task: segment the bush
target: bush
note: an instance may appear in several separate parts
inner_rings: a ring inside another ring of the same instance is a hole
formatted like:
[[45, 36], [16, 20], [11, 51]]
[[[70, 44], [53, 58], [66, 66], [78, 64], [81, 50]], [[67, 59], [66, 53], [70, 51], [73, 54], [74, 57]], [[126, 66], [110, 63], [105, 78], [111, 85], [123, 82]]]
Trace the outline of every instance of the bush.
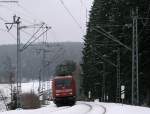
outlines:
[[32, 93], [24, 93], [23, 95], [22, 93], [21, 100], [21, 104], [23, 109], [35, 109], [40, 108], [40, 102], [39, 98], [36, 94]]
[[7, 104], [8, 109], [11, 110], [15, 110], [17, 107], [17, 95], [15, 87], [12, 94], [11, 102]]

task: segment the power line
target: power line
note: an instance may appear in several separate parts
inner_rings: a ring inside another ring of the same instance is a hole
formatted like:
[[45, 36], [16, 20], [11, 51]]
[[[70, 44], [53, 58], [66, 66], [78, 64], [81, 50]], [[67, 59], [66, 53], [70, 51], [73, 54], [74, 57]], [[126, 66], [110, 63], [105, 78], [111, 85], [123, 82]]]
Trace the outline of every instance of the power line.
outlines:
[[78, 21], [76, 19], [72, 14], [68, 8], [65, 4], [63, 0], [59, 0], [60, 2], [68, 13], [72, 18], [76, 24], [80, 29], [80, 31], [81, 29], [83, 33], [84, 33], [82, 28]]
[[[8, 32], [11, 37], [15, 40], [16, 40], [15, 36], [11, 33], [3, 29], [1, 29], [1, 31], [6, 32]], [[25, 34], [29, 35], [33, 38], [34, 37], [35, 39], [36, 37], [35, 38], [34, 35], [31, 34], [21, 29]], [[1, 17], [0, 16], [0, 20], [1, 20], [6, 23], [8, 23], [8, 21]], [[27, 26], [26, 26], [27, 28], [29, 27]], [[23, 19], [22, 17], [21, 19]], [[35, 35], [36, 33], [37, 33], [36, 31]], [[33, 24], [33, 23], [32, 22], [32, 24]], [[41, 29], [41, 28], [40, 27], [40, 29]]]
[[[14, 14], [14, 12], [24, 15], [26, 15], [26, 17], [30, 17], [25, 14], [21, 12], [16, 11], [13, 9], [4, 5], [2, 5], [3, 7], [4, 8], [8, 10], [9, 11], [13, 12]], [[22, 18], [21, 19], [30, 24], [34, 24], [34, 23], [26, 19]], [[0, 16], [0, 20], [4, 21], [6, 24], [8, 21], [1, 17]], [[31, 19], [33, 19], [32, 17]]]
[[[9, 11], [14, 13], [15, 11], [15, 13], [25, 15], [25, 16], [30, 18], [30, 19], [34, 19], [31, 17], [29, 17], [30, 16], [25, 14], [25, 13], [17, 11], [12, 8], [9, 7], [5, 5], [3, 5], [3, 9], [4, 8]], [[22, 20], [24, 20], [26, 22], [30, 24], [35, 24], [31, 21], [30, 21], [27, 19], [22, 18]]]
[[101, 27], [98, 28], [101, 30], [99, 30], [96, 28], [91, 28], [94, 30], [103, 35], [109, 39], [110, 39], [119, 44], [125, 48], [131, 51], [131, 48], [121, 42], [116, 38], [112, 35], [107, 32]]
[[[33, 34], [30, 33], [22, 29], [21, 30], [22, 32], [31, 37], [32, 37], [33, 36], [33, 39], [34, 38], [38, 38], [34, 36], [33, 35]], [[29, 39], [28, 38], [28, 40], [29, 40]]]
[[[35, 35], [38, 31], [39, 33], [39, 31], [43, 26], [37, 30], [33, 35], [27, 32], [22, 29], [21, 30], [26, 34], [31, 36], [32, 37], [28, 40], [27, 44], [28, 43], [33, 39], [31, 38], [38, 38], [36, 37], [35, 36]], [[9, 33], [9, 34], [11, 37], [12, 38], [15, 40], [16, 40], [16, 37], [11, 33], [3, 29], [1, 29], [1, 31]], [[6, 23], [7, 23], [9, 22], [5, 19], [1, 17], [0, 16], [0, 20], [1, 20]], [[27, 26], [25, 27], [27, 28], [29, 27]], [[22, 17], [21, 19], [23, 19]], [[24, 27], [26, 26], [22, 26]], [[32, 24], [33, 24], [33, 23], [32, 22]], [[35, 24], [34, 23], [34, 25], [35, 25]], [[25, 44], [25, 46], [26, 46], [26, 45]]]
[[[1, 31], [9, 33], [9, 35], [12, 37], [10, 38], [14, 38], [12, 39], [16, 41], [16, 37], [11, 33], [3, 29], [0, 29]], [[1, 20], [6, 23], [8, 23], [8, 21], [1, 17], [0, 16], [0, 20]]]
[[[29, 11], [29, 10], [24, 7], [22, 5], [18, 3], [17, 5], [18, 5], [18, 7], [20, 7], [22, 10], [25, 11], [27, 14], [33, 15], [31, 16], [32, 19], [37, 20], [37, 17], [39, 22], [44, 22], [35, 15]], [[32, 16], [34, 16], [33, 18]], [[35, 18], [36, 17], [36, 18]]]
[[[23, 12], [20, 12], [20, 10], [18, 11], [17, 9], [17, 11], [12, 8], [9, 7], [5, 5], [1, 5], [4, 6], [2, 7], [8, 10], [9, 11], [13, 12], [14, 14], [14, 12], [20, 14], [24, 15], [29, 18], [33, 20], [37, 20], [37, 18], [34, 18], [37, 16], [32, 17], [34, 16], [30, 16], [34, 14], [32, 14], [28, 11], [26, 10], [28, 9], [26, 9], [18, 3], [17, 2], [17, 6], [21, 9], [22, 9]], [[34, 23], [26, 18], [25, 20], [25, 18], [21, 18], [21, 19], [30, 24], [34, 24]], [[38, 20], [39, 22], [43, 22], [44, 21]], [[25, 14], [25, 12], [26, 12], [26, 13]], [[29, 14], [30, 14], [30, 15], [29, 16]]]
[[44, 22], [40, 27], [31, 37], [26, 43], [23, 47], [23, 48], [27, 46], [25, 45], [29, 45], [28, 44], [35, 36], [41, 29], [44, 25]]
[[33, 40], [31, 41], [22, 48], [21, 51], [25, 50], [25, 49], [31, 45], [31, 44], [37, 40], [50, 29], [50, 27], [46, 27], [48, 28], [37, 37]]
[[84, 0], [80, 0], [81, 7], [82, 6], [85, 10], [86, 15], [85, 13], [86, 19], [86, 25], [87, 27], [88, 19], [88, 9], [85, 3], [85, 2], [82, 1]]
[[[25, 31], [25, 30], [22, 29], [21, 31], [27, 35], [31, 37], [33, 34], [30, 33]], [[34, 36], [34, 38], [35, 38], [35, 37]]]
[[10, 1], [3, 1], [5, 0], [1, 1], [0, 2], [7, 3], [18, 3], [18, 1], [12, 1], [14, 0]]
[[[0, 28], [1, 31], [9, 33], [9, 35], [10, 35], [12, 39], [16, 41], [16, 37], [11, 33], [5, 30]], [[8, 23], [8, 21], [1, 17], [0, 16], [0, 20], [1, 20], [6, 23]]]
[[51, 28], [46, 26], [46, 30], [39, 35], [34, 39], [33, 38], [37, 32], [41, 31], [40, 30], [44, 25], [44, 23], [42, 23], [42, 24], [38, 30], [33, 34], [29, 40], [23, 47], [23, 48], [20, 47], [20, 43], [21, 45], [20, 40], [21, 42], [20, 37], [20, 30], [25, 27], [21, 27], [20, 25], [21, 21], [20, 22], [20, 17], [16, 17], [16, 15], [14, 15], [13, 18], [13, 22], [11, 23], [5, 23], [8, 30], [9, 29], [9, 31], [12, 27], [12, 26], [9, 28], [8, 27], [7, 25], [11, 25], [15, 24], [17, 25], [16, 29], [17, 27], [17, 108], [20, 108], [21, 106], [21, 95], [20, 97], [21, 93], [21, 77], [22, 79], [21, 74], [21, 52], [27, 48], [34, 42], [38, 39], [46, 32]]
[[12, 36], [10, 37], [16, 41], [16, 38], [12, 33], [8, 32], [6, 32], [10, 34], [8, 35]]
[[[14, 38], [12, 39], [16, 40], [16, 37], [11, 33], [3, 29], [0, 29], [1, 31], [6, 32], [12, 37], [10, 38]], [[6, 23], [8, 23], [8, 21], [1, 17], [0, 16], [0, 20], [1, 20]], [[31, 34], [26, 32], [27, 31], [22, 30], [23, 32], [31, 36]]]
[[1, 28], [0, 27], [0, 31], [5, 32], [6, 34], [6, 32], [10, 34], [8, 35], [10, 35], [12, 39], [16, 41], [16, 37], [11, 33], [6, 30], [5, 30]]
[[1, 17], [0, 16], [0, 20], [1, 20], [6, 23], [7, 21], [8, 23], [8, 21]]
[[22, 20], [30, 24], [34, 24], [34, 22], [28, 20], [23, 18], [21, 18]]

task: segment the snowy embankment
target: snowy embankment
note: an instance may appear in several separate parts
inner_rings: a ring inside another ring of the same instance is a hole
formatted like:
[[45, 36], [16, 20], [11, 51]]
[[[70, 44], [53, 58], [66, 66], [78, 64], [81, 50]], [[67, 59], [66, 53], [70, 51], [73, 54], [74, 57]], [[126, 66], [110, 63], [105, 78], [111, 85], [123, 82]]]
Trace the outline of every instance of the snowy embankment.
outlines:
[[32, 113], [39, 114], [150, 114], [150, 108], [141, 107], [135, 106], [126, 105], [110, 103], [91, 102], [77, 102], [76, 105], [75, 105], [71, 107], [67, 106], [61, 107], [57, 107], [52, 103], [49, 105], [45, 107], [39, 109], [29, 110], [16, 110], [10, 111], [0, 112], [0, 114], [34, 114]]
[[[5, 103], [9, 103], [10, 102], [11, 92], [11, 86], [10, 84], [0, 84], [0, 111], [2, 111], [6, 110], [6, 108]], [[38, 94], [39, 84], [39, 82], [37, 81], [31, 81], [33, 82], [23, 83], [21, 85], [22, 93], [30, 93], [31, 91], [35, 93], [36, 94]], [[50, 91], [51, 87], [51, 81], [47, 81], [44, 83], [45, 87], [45, 91], [48, 91], [46, 90]], [[13, 91], [16, 86], [16, 84], [11, 85], [14, 86], [13, 87]], [[5, 99], [5, 100], [2, 99], [2, 95]]]
[[134, 106], [122, 104], [108, 103], [104, 103], [94, 102], [97, 104], [104, 106], [106, 109], [106, 114], [150, 114], [150, 108], [142, 107], [138, 106]]
[[[21, 85], [22, 93], [28, 93], [32, 91], [33, 92], [37, 94], [38, 93], [39, 83], [38, 81], [32, 81], [34, 82], [22, 83]], [[11, 92], [11, 88], [10, 84], [0, 84], [0, 90], [4, 96], [9, 97], [10, 97]], [[47, 80], [44, 84], [45, 84], [45, 90], [47, 90], [51, 89], [51, 81], [48, 82]], [[15, 85], [16, 87], [16, 84], [14, 84], [13, 87], [13, 89]]]

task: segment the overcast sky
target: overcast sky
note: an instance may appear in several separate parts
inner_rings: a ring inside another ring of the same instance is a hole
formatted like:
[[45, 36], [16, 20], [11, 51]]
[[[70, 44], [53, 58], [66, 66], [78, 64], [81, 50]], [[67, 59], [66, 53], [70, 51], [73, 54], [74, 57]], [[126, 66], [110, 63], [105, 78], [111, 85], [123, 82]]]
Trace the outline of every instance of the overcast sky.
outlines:
[[[48, 35], [48, 40], [49, 42], [53, 42], [70, 41], [83, 42], [83, 35], [85, 34], [86, 30], [86, 9], [89, 11], [92, 4], [93, 0], [63, 0], [65, 5], [69, 10], [77, 22], [75, 22], [71, 16], [66, 10], [59, 0], [19, 0], [19, 5], [17, 4], [0, 3], [0, 17], [9, 22], [12, 22], [12, 18], [14, 14], [21, 17], [21, 25], [31, 25], [35, 23], [45, 22], [48, 25], [52, 27], [52, 30], [49, 30]], [[9, 33], [6, 30], [5, 23], [1, 18], [0, 23], [0, 44], [12, 44], [16, 43], [16, 28], [15, 25]], [[22, 31], [21, 32], [21, 42], [24, 43], [31, 37], [23, 32], [24, 31], [25, 31], [31, 34], [36, 30], [33, 29], [26, 29]], [[42, 41], [42, 38], [39, 40], [37, 41]]]

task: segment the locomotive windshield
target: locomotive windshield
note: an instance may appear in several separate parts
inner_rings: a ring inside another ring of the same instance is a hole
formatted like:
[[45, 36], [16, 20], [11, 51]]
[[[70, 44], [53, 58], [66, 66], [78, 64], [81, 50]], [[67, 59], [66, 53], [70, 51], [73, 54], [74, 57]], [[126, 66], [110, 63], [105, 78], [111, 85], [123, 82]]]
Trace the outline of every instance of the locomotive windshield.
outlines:
[[63, 87], [67, 88], [71, 86], [72, 80], [66, 79], [57, 79], [56, 81], [55, 79], [56, 88], [59, 89]]

